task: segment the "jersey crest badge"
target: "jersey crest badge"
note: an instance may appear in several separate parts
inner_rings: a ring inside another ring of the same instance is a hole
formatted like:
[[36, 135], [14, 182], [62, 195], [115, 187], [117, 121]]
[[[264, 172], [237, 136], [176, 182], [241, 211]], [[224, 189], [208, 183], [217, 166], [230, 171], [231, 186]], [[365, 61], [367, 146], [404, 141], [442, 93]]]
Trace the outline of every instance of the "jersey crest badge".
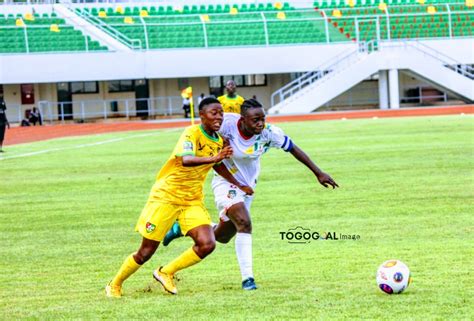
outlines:
[[154, 231], [156, 227], [157, 226], [149, 222], [147, 222], [146, 225], [146, 229], [147, 233], [150, 233]]
[[236, 190], [229, 190], [227, 197], [230, 199], [232, 199], [236, 197]]
[[189, 141], [184, 141], [183, 144], [183, 151], [188, 152], [192, 152], [193, 150], [193, 143]]

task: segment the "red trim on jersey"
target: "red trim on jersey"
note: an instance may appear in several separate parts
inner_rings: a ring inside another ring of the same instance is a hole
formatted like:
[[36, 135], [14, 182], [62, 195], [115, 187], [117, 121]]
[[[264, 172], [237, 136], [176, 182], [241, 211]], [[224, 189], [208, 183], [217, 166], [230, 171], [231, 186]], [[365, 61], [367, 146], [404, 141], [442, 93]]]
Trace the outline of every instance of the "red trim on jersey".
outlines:
[[237, 126], [240, 136], [246, 140], [248, 140], [252, 138], [253, 136], [254, 135], [248, 136], [247, 136], [241, 131], [240, 126], [241, 123], [241, 119], [239, 119], [237, 125]]

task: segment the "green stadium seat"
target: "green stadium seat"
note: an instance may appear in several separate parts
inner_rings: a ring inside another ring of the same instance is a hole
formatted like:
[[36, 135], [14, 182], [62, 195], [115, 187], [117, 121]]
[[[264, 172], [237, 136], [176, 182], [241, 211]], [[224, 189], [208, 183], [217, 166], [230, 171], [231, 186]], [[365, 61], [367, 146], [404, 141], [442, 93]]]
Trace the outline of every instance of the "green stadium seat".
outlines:
[[[46, 13], [41, 15], [36, 15], [34, 21], [25, 20], [26, 28], [28, 39], [28, 47], [30, 52], [61, 51], [66, 51], [70, 50], [70, 42], [75, 41], [85, 44], [85, 38], [81, 31], [75, 29], [71, 26], [67, 26], [64, 20], [59, 18], [55, 15]], [[0, 43], [7, 43], [11, 49], [9, 52], [26, 52], [25, 36], [23, 28], [12, 27], [14, 28], [3, 29], [0, 35]], [[15, 19], [13, 14], [9, 19], [4, 19], [5, 25], [15, 26]], [[54, 33], [49, 30], [51, 24], [58, 24], [60, 29], [60, 33]], [[0, 51], [5, 52], [2, 48]]]
[[[150, 17], [145, 18], [150, 48], [204, 47], [204, 39], [200, 15], [205, 14], [209, 15], [210, 21], [206, 26], [209, 46], [239, 46], [265, 44], [265, 39], [261, 12], [263, 12], [267, 21], [270, 44], [289, 44], [326, 42], [325, 22], [320, 11], [311, 7], [304, 10], [296, 10], [287, 2], [283, 3], [286, 20], [276, 19], [276, 9], [273, 2], [263, 3], [246, 3], [238, 5], [223, 2], [219, 4], [206, 5], [184, 4], [182, 12], [175, 11], [172, 6], [146, 7], [133, 7], [125, 6], [125, 15], [139, 15], [139, 10], [148, 10]], [[389, 35], [393, 38], [442, 37], [449, 36], [448, 18], [445, 5], [439, 0], [426, 0], [426, 3], [435, 5], [438, 14], [426, 14], [427, 5], [420, 5], [414, 0], [386, 0], [390, 15], [390, 31], [384, 13], [378, 9], [379, 0], [354, 0], [355, 7], [351, 8], [348, 0], [323, 0], [314, 2], [314, 7], [325, 8], [329, 19], [329, 38], [331, 42], [351, 41], [357, 36], [355, 18], [374, 19], [369, 22], [360, 22], [359, 27], [360, 39], [368, 40], [375, 39], [377, 35], [375, 19], [379, 19], [380, 27], [380, 36], [385, 40]], [[122, 17], [113, 18], [111, 13], [108, 18], [101, 20], [107, 23], [112, 30], [117, 30], [131, 39], [139, 39], [145, 44], [145, 35], [140, 21], [135, 19], [135, 25], [124, 25]], [[473, 11], [458, 0], [451, 5], [453, 22], [458, 23], [473, 20], [464, 12]], [[468, 34], [472, 32], [467, 24], [453, 27], [453, 34]], [[342, 14], [341, 18], [331, 17], [332, 8], [338, 8]], [[228, 14], [233, 6], [240, 10], [236, 16]], [[459, 14], [454, 9], [463, 11]], [[313, 20], [300, 20], [306, 18]]]

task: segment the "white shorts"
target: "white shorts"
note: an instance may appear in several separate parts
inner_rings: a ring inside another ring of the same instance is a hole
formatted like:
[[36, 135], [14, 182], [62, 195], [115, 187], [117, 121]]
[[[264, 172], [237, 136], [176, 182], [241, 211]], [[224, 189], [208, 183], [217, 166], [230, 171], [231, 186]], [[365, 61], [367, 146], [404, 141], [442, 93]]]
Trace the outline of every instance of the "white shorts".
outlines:
[[212, 181], [212, 188], [214, 193], [215, 203], [217, 208], [219, 212], [219, 216], [221, 221], [226, 222], [230, 220], [226, 214], [228, 209], [234, 205], [240, 203], [244, 203], [250, 215], [250, 208], [253, 198], [253, 196], [246, 195], [245, 193], [236, 186], [230, 183], [226, 180], [221, 177], [216, 175]]

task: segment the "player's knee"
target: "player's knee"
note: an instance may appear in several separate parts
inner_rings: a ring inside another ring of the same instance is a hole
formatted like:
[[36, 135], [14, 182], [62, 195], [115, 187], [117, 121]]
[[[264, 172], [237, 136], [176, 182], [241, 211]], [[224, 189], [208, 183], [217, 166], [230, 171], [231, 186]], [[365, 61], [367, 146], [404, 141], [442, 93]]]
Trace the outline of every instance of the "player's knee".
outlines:
[[135, 261], [139, 264], [141, 265], [148, 261], [153, 255], [155, 253], [156, 249], [156, 248], [147, 247], [145, 248], [140, 248], [134, 256]]
[[214, 250], [216, 246], [216, 244], [214, 240], [208, 240], [208, 241], [198, 244], [197, 243], [198, 253], [199, 251], [198, 256], [200, 256], [202, 258], [212, 253]]
[[216, 236], [216, 241], [220, 243], [226, 244], [229, 243], [229, 242], [232, 238], [232, 236], [222, 235], [224, 236]]
[[237, 233], [246, 233], [250, 234], [252, 231], [252, 225], [250, 220], [246, 219], [241, 219], [236, 222]]

